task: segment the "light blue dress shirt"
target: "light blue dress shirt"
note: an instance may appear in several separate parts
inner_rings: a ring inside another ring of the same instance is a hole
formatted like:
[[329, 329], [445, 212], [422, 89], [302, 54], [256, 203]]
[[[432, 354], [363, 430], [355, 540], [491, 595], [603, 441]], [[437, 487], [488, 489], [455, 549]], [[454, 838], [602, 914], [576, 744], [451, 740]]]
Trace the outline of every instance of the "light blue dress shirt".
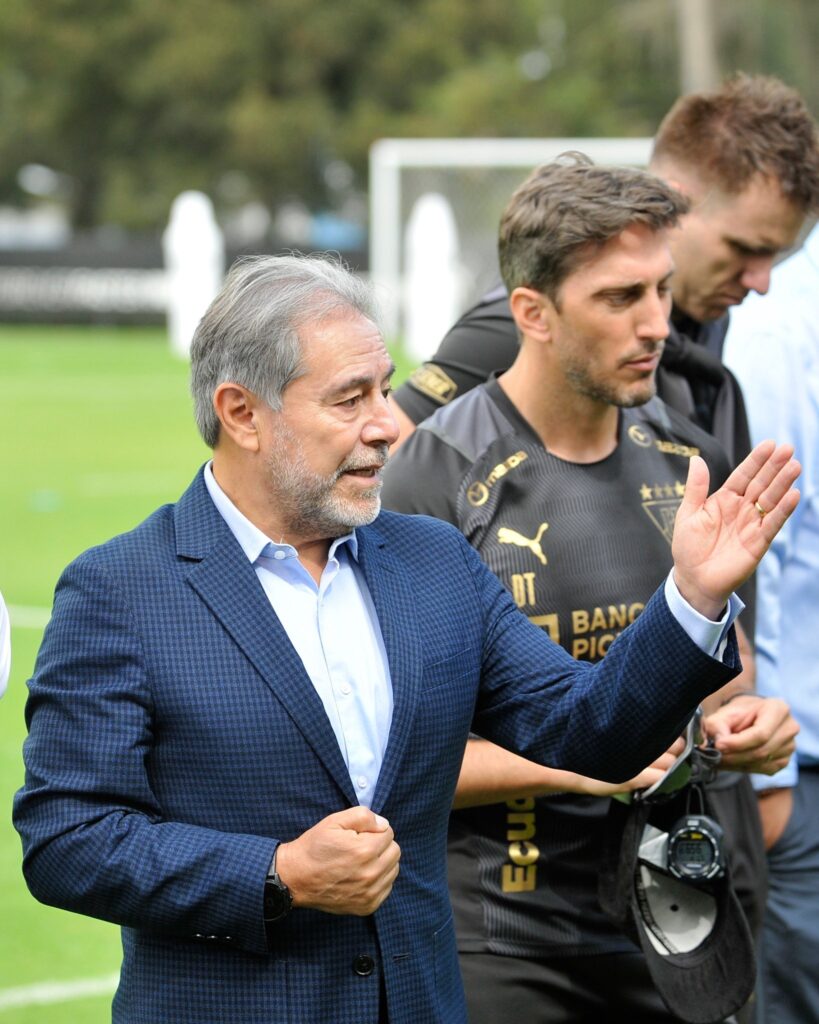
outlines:
[[393, 692], [387, 656], [375, 609], [357, 562], [357, 542], [354, 532], [332, 541], [327, 562], [318, 585], [299, 560], [295, 547], [271, 541], [235, 507], [217, 484], [210, 463], [205, 470], [205, 482], [212, 499], [253, 566], [261, 584], [321, 700], [348, 769], [360, 804], [370, 807], [387, 743], [393, 713]]
[[802, 466], [800, 503], [763, 560], [757, 573], [757, 689], [761, 694], [785, 698], [800, 726], [796, 759], [774, 777], [756, 776], [753, 781], [757, 789], [795, 785], [797, 763], [819, 765], [819, 666], [815, 644], [819, 631], [819, 226], [815, 227], [801, 250], [774, 268], [767, 296], [751, 295], [732, 312], [723, 358], [739, 380], [746, 399], [752, 436], [755, 441], [768, 438], [791, 443]]
[[[318, 586], [299, 560], [295, 547], [272, 541], [240, 512], [220, 488], [208, 463], [203, 474], [210, 497], [252, 564], [270, 602], [300, 658], [322, 702], [337, 739], [360, 804], [370, 807], [389, 735], [393, 708], [392, 683], [383, 639], [372, 599], [357, 563], [357, 542], [354, 531], [331, 542], [328, 559]], [[692, 641], [708, 654], [722, 657], [728, 628], [742, 608], [742, 602], [733, 595], [723, 618], [715, 623], [703, 617], [682, 598], [670, 573], [664, 588], [670, 610]]]

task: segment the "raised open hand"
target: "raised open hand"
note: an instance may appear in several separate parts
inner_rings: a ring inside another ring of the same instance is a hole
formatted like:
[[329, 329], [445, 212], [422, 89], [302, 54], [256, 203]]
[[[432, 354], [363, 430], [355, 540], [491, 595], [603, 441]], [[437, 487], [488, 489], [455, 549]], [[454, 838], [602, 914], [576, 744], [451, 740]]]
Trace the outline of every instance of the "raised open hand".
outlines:
[[801, 471], [799, 463], [792, 459], [793, 449], [790, 445], [777, 446], [770, 440], [756, 446], [746, 459], [734, 470], [721, 488], [708, 496], [709, 474], [705, 462], [697, 456], [691, 458], [685, 493], [676, 518], [672, 548], [675, 581], [682, 596], [699, 612], [713, 621], [719, 618], [730, 594], [750, 576], [799, 500], [799, 493], [791, 487]]

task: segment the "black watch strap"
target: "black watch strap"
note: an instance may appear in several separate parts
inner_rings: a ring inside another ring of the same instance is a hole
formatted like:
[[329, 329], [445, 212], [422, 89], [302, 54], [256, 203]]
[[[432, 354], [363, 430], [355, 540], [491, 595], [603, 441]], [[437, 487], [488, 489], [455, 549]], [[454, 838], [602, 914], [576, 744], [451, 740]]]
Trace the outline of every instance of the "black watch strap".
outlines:
[[265, 882], [264, 892], [263, 911], [264, 920], [266, 925], [272, 924], [281, 920], [289, 913], [292, 906], [292, 895], [288, 887], [280, 878], [276, 870], [276, 858], [277, 848], [272, 860]]

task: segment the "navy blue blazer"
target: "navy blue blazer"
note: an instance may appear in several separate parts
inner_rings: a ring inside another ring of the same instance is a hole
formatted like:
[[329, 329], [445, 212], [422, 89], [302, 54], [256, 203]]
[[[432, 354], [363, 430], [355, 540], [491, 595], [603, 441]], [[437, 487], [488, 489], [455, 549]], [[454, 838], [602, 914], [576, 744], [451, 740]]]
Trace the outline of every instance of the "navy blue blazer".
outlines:
[[263, 884], [277, 841], [293, 839], [326, 815], [358, 803], [324, 708], [245, 555], [212, 503], [200, 473], [176, 506], [164, 506], [136, 529], [82, 555], [65, 571], [57, 587], [54, 610], [38, 657], [27, 708], [26, 781], [15, 802], [15, 823], [23, 838], [25, 874], [33, 894], [44, 902], [123, 925], [124, 961], [113, 1013], [116, 1022], [354, 1024], [377, 1021], [381, 978], [392, 1024], [456, 1023], [465, 1017], [447, 889], [445, 855], [447, 820], [468, 731], [476, 732], [542, 762], [613, 781], [630, 777], [670, 744], [699, 700], [733, 676], [739, 664], [733, 640], [724, 665], [702, 654], [677, 625], [660, 592], [597, 666], [575, 661], [516, 609], [508, 594], [457, 530], [437, 520], [383, 512], [373, 525], [358, 530], [360, 562], [379, 617], [394, 686], [394, 716], [372, 809], [390, 819], [403, 855], [392, 894], [373, 916], [357, 918], [296, 909], [280, 923], [269, 946], [262, 919]]

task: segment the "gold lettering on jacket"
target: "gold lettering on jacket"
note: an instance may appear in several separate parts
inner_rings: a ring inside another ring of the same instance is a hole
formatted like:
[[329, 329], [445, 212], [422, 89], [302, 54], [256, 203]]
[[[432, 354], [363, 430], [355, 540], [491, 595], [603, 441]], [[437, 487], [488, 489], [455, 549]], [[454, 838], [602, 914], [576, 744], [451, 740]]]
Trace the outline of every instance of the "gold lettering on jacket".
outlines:
[[625, 627], [634, 621], [644, 608], [644, 604], [639, 601], [628, 604], [610, 605], [604, 608], [598, 606], [591, 609], [576, 609], [571, 612], [573, 634], [571, 653], [577, 659], [593, 661], [603, 657], [614, 640]]
[[466, 495], [468, 501], [475, 507], [479, 507], [487, 501], [491, 488], [510, 471], [514, 469], [527, 459], [527, 454], [523, 451], [518, 451], [492, 469], [485, 480], [472, 483], [467, 490]]
[[507, 801], [506, 832], [508, 862], [502, 865], [501, 874], [501, 890], [506, 893], [526, 892], [533, 891], [536, 887], [539, 847], [532, 841], [536, 836], [536, 827], [535, 800], [531, 796]]
[[510, 589], [514, 600], [518, 608], [533, 607], [536, 601], [535, 586], [535, 572], [526, 572], [511, 575], [511, 584]]
[[676, 455], [688, 458], [700, 454], [700, 448], [657, 439], [654, 446], [662, 453]]

